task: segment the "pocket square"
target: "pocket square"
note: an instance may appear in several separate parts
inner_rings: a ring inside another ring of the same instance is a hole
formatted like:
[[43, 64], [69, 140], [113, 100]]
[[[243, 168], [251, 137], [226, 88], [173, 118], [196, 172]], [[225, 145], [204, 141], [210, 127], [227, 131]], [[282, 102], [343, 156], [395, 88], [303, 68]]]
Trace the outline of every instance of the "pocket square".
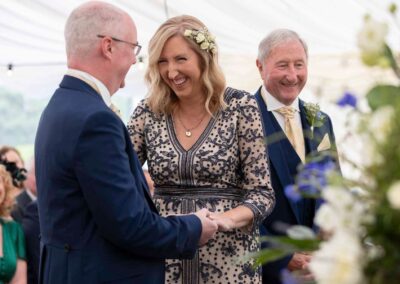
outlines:
[[317, 149], [318, 152], [330, 149], [331, 148], [331, 144], [329, 139], [329, 135], [326, 133], [318, 146]]

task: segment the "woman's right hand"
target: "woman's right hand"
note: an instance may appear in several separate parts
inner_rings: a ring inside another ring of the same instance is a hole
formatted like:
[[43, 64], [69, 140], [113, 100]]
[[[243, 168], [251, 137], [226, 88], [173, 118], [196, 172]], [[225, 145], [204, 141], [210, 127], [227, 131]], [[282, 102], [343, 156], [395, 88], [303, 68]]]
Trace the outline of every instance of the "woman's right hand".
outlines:
[[235, 229], [235, 225], [233, 220], [225, 215], [224, 213], [210, 213], [209, 218], [217, 223], [218, 227], [218, 231], [223, 232], [231, 231], [231, 230]]

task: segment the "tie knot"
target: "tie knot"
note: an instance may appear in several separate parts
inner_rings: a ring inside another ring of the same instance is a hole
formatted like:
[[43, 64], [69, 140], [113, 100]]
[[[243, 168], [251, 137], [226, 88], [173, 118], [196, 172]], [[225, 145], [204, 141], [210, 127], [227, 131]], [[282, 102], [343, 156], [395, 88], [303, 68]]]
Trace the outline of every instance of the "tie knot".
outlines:
[[282, 107], [278, 109], [277, 108], [277, 112], [281, 114], [286, 118], [290, 119], [294, 118], [294, 115], [296, 111], [293, 107], [289, 106], [284, 106], [286, 107]]
[[110, 109], [120, 117], [121, 117], [121, 114], [119, 109], [112, 103], [110, 105]]

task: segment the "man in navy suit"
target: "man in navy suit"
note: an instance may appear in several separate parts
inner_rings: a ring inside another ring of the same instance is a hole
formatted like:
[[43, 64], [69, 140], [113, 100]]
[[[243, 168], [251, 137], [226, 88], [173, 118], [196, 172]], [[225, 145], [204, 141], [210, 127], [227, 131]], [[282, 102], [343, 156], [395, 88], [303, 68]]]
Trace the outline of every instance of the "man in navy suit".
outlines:
[[[287, 185], [294, 184], [298, 166], [305, 161], [304, 157], [325, 151], [333, 154], [326, 159], [336, 162], [335, 138], [330, 118], [325, 113], [320, 113], [318, 117], [326, 116], [321, 126], [313, 126], [306, 116], [307, 111], [304, 102], [298, 98], [307, 80], [307, 66], [308, 60], [307, 45], [294, 31], [283, 29], [274, 31], [262, 40], [259, 46], [258, 58], [256, 63], [263, 81], [263, 84], [255, 94], [263, 117], [263, 126], [267, 136], [268, 152], [270, 161], [271, 179], [276, 196], [276, 204], [272, 213], [264, 222], [260, 229], [263, 235], [280, 235], [285, 233], [283, 229], [289, 225], [301, 225], [313, 228], [313, 220], [320, 201], [312, 199], [305, 199], [295, 202], [287, 198], [284, 193], [284, 189]], [[313, 278], [307, 271], [307, 266], [312, 256], [306, 253], [296, 253], [290, 256], [263, 266], [263, 283], [268, 284], [281, 283], [280, 274], [282, 269], [286, 268], [292, 271], [302, 270], [305, 278]], [[298, 132], [286, 128], [287, 121], [281, 110], [290, 107], [292, 114], [292, 128]], [[288, 139], [296, 132], [297, 142]]]
[[161, 218], [152, 202], [140, 164], [134, 151], [127, 131], [122, 121], [110, 108], [110, 96], [123, 86], [125, 77], [131, 65], [135, 63], [140, 49], [134, 22], [128, 14], [115, 6], [101, 2], [87, 2], [73, 11], [67, 20], [65, 31], [68, 70], [59, 87], [51, 98], [41, 117], [35, 141], [35, 152], [41, 244], [40, 283], [164, 283], [164, 258], [190, 258], [194, 256], [197, 247], [208, 241], [217, 230], [217, 224], [208, 218], [209, 212], [205, 209], [190, 215]]

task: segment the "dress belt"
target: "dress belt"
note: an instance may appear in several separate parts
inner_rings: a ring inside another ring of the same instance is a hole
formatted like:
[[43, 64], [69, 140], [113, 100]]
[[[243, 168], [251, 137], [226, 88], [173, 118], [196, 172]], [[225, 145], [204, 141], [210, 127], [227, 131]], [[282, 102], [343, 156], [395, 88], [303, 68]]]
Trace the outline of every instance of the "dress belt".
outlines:
[[246, 194], [246, 190], [238, 188], [222, 188], [200, 187], [174, 187], [158, 186], [160, 187], [155, 187], [154, 198], [167, 198], [165, 197], [174, 198], [201, 199], [212, 198], [217, 198], [238, 200], [242, 200]]

